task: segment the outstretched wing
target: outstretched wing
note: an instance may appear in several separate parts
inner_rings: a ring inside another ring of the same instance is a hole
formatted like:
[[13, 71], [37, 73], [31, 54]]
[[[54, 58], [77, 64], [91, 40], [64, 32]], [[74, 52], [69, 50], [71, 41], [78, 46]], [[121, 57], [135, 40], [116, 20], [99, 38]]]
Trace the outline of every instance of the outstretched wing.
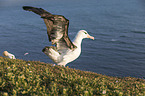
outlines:
[[71, 41], [68, 36], [68, 32], [69, 20], [64, 17], [65, 16], [59, 15], [54, 15], [48, 12], [41, 8], [37, 8], [29, 6], [23, 6], [23, 9], [29, 11], [31, 11], [41, 16], [41, 19], [42, 17], [45, 23], [47, 28], [47, 32], [49, 40], [50, 42], [51, 40], [52, 44], [55, 44], [57, 49], [58, 50], [62, 50], [70, 48], [70, 49], [74, 50], [76, 47]]

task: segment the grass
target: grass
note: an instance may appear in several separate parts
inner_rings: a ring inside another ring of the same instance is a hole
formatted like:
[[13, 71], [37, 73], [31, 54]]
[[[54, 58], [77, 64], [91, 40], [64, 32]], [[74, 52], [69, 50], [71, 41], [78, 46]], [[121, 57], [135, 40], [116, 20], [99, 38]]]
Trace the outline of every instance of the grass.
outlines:
[[17, 96], [15, 95], [24, 96], [34, 96], [46, 96], [51, 95], [55, 96], [59, 95], [64, 96], [92, 96], [96, 95], [109, 96], [127, 96], [131, 95], [135, 96], [138, 95], [142, 96], [145, 95], [145, 80], [137, 78], [127, 77], [123, 78], [107, 76], [91, 72], [83, 71], [70, 68], [66, 67], [54, 66], [51, 64], [49, 64], [37, 61], [27, 61], [16, 59], [14, 60], [6, 58], [0, 57], [0, 95], [7, 96], [12, 95]]

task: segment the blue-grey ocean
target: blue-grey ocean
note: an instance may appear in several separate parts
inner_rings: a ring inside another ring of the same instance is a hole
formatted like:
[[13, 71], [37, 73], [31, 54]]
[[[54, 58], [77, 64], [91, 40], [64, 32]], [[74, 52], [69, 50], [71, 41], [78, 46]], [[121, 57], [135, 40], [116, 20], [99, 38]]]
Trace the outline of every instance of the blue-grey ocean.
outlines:
[[[128, 76], [141, 78], [145, 78], [145, 0], [0, 0], [0, 56], [2, 56], [2, 52], [6, 50], [11, 53], [12, 53], [19, 59], [30, 60], [34, 60], [49, 63], [54, 63], [41, 51], [45, 46], [49, 46], [52, 44], [48, 40], [47, 32], [46, 27], [42, 19], [37, 15], [31, 12], [25, 11], [21, 7], [25, 5], [29, 6], [40, 7], [54, 14], [63, 15], [70, 21], [69, 30], [69, 36], [72, 41], [79, 30], [83, 29], [87, 30], [89, 34], [95, 37], [96, 40], [84, 39], [82, 43], [82, 53], [78, 59], [72, 62], [67, 65], [71, 68], [94, 72], [111, 76], [125, 77]], [[24, 55], [25, 53], [29, 53], [28, 55]]]

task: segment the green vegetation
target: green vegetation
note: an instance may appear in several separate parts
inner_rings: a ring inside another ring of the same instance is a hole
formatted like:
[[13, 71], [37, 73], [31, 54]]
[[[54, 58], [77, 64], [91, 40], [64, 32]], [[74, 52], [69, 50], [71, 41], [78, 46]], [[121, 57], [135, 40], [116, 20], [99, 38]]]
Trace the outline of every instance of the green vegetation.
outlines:
[[92, 96], [96, 95], [111, 96], [117, 96], [128, 95], [126, 96], [132, 95], [136, 96], [137, 95], [145, 95], [145, 80], [137, 78], [127, 77], [123, 78], [113, 77], [103, 75], [91, 72], [82, 71], [73, 69], [66, 67], [54, 66], [51, 64], [47, 64], [42, 62], [36, 61], [27, 61], [16, 59], [14, 60], [6, 58], [0, 57], [0, 95], [8, 96], [9, 95], [14, 95], [24, 96], [22, 95], [29, 96], [45, 96], [49, 95], [56, 96], [60, 95], [65, 96], [69, 95], [72, 96], [76, 95], [77, 96]]

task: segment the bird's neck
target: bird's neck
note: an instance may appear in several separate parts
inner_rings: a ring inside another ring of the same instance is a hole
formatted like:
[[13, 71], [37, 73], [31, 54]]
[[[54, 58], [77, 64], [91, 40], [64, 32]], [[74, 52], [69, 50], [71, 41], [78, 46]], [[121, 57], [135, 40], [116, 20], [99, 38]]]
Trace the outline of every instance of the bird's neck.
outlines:
[[79, 35], [81, 34], [77, 34], [73, 41], [73, 42], [77, 47], [81, 47], [82, 40], [83, 40], [82, 36]]

